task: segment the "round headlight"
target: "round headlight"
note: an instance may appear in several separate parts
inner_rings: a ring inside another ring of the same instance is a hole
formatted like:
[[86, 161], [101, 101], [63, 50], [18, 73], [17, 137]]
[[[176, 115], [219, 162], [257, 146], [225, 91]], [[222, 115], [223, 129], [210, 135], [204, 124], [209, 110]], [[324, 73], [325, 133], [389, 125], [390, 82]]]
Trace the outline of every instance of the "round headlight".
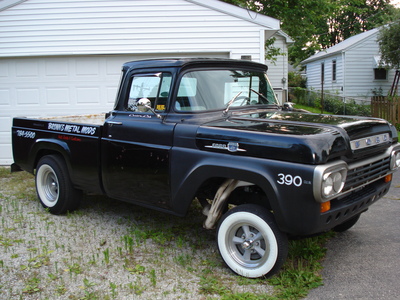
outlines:
[[396, 151], [393, 151], [391, 157], [391, 168], [392, 170], [396, 169], [400, 167], [400, 151], [394, 152]]
[[344, 185], [344, 181], [341, 172], [337, 172], [332, 175], [333, 177], [333, 188], [335, 193], [339, 193], [342, 189]]
[[324, 197], [328, 197], [332, 195], [340, 193], [344, 186], [344, 183], [345, 179], [343, 174], [339, 171], [336, 172], [324, 174], [322, 182], [322, 193]]
[[332, 193], [333, 189], [333, 177], [332, 179], [331, 174], [325, 174], [323, 179], [322, 186], [322, 192], [325, 197], [330, 195]]
[[315, 198], [317, 202], [323, 203], [332, 199], [338, 196], [344, 190], [348, 169], [348, 165], [343, 161], [336, 161], [324, 165], [320, 165], [315, 168], [314, 175], [314, 182], [313, 191]]

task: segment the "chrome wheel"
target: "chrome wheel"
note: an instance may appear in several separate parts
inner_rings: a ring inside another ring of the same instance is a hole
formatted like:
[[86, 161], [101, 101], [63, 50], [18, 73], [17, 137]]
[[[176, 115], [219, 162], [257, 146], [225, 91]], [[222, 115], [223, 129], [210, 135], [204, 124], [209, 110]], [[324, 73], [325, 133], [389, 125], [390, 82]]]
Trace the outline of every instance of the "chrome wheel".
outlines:
[[58, 179], [53, 169], [48, 165], [42, 165], [37, 172], [37, 191], [42, 202], [48, 207], [52, 207], [56, 205], [59, 198], [59, 184]]
[[270, 245], [272, 244], [272, 251], [274, 256], [276, 256], [277, 248], [276, 242], [273, 238], [267, 245], [265, 241], [268, 238], [254, 227], [247, 224], [237, 224], [231, 228], [227, 236], [226, 245], [228, 250], [236, 261], [241, 265], [249, 268], [253, 268], [263, 264], [271, 253], [271, 249]]

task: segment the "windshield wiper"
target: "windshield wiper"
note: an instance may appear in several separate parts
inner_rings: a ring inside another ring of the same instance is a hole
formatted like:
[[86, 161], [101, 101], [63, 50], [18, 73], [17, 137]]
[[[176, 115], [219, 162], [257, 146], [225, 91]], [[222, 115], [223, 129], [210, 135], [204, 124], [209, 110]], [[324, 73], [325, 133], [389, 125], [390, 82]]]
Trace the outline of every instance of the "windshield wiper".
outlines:
[[227, 106], [223, 113], [226, 114], [228, 113], [230, 107], [236, 99], [236, 98], [243, 92], [241, 91], [231, 99], [227, 104]]
[[269, 102], [268, 98], [264, 95], [260, 93], [253, 89], [250, 89], [251, 91], [255, 93], [259, 96], [266, 100], [267, 102], [268, 105], [269, 103]]
[[275, 107], [279, 108], [279, 105], [276, 103], [269, 103], [269, 102], [268, 98], [264, 95], [260, 93], [253, 89], [250, 89], [250, 90], [258, 95], [267, 101], [267, 103], [265, 104], [272, 106], [277, 106]]

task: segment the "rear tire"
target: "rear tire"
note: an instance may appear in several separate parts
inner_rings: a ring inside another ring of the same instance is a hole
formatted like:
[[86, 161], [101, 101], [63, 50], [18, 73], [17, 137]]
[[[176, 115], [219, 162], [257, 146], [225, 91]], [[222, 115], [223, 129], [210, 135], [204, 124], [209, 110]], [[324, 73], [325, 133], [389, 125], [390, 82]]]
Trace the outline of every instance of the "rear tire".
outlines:
[[72, 211], [78, 208], [82, 194], [82, 192], [74, 188], [71, 183], [67, 167], [63, 159], [57, 155], [49, 155], [43, 157], [40, 159], [36, 169], [35, 179], [37, 195], [43, 207], [49, 210], [50, 213], [58, 215], [59, 214], [63, 214], [69, 211]]
[[236, 207], [228, 211], [221, 219], [217, 231], [217, 240], [220, 254], [225, 262], [232, 271], [242, 276], [250, 278], [269, 277], [277, 273], [280, 269], [285, 261], [288, 251], [288, 243], [286, 234], [281, 232], [275, 222], [273, 215], [267, 210], [261, 206], [250, 204], [244, 204]]

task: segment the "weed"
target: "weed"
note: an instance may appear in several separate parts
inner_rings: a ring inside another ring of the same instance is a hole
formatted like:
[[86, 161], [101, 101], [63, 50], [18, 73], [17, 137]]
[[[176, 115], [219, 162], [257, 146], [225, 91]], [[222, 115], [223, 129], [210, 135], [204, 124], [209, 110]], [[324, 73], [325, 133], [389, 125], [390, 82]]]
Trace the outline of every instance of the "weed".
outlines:
[[58, 285], [56, 288], [56, 294], [60, 296], [65, 294], [67, 291], [67, 287], [66, 289], [65, 285]]
[[174, 259], [175, 262], [183, 267], [187, 267], [187, 265], [190, 265], [192, 261], [192, 256], [188, 254], [181, 254], [177, 256]]
[[143, 293], [146, 289], [143, 285], [142, 287], [140, 280], [138, 282], [137, 280], [134, 284], [130, 283], [129, 286], [130, 289], [133, 290], [133, 291], [135, 295], [139, 295], [139, 296], [143, 294]]
[[69, 266], [68, 265], [68, 269], [66, 269], [66, 271], [71, 273], [80, 274], [82, 273], [82, 269], [80, 265], [77, 263], [75, 263], [73, 264]]
[[104, 256], [104, 260], [106, 264], [109, 264], [110, 262], [109, 257], [110, 259], [109, 254], [109, 248], [107, 248], [107, 249], [103, 251]]
[[130, 253], [132, 253], [133, 252], [134, 242], [133, 238], [129, 235], [124, 235], [123, 238], [125, 249], [127, 251]]
[[116, 289], [117, 289], [117, 285], [111, 282], [110, 283], [111, 293], [113, 298], [116, 298], [117, 294]]
[[228, 293], [229, 291], [227, 288], [219, 278], [215, 276], [209, 275], [207, 276], [202, 276], [200, 279], [200, 289], [199, 289], [201, 294], [209, 295], [213, 295], [215, 294], [221, 296]]
[[83, 281], [84, 285], [84, 289], [87, 289], [92, 287], [96, 285], [95, 283], [91, 282], [86, 278], [84, 278]]
[[33, 277], [29, 279], [28, 278], [27, 285], [23, 288], [22, 292], [27, 294], [31, 294], [39, 292], [41, 290], [39, 286], [40, 282], [40, 278], [39, 280], [37, 277]]
[[134, 268], [130, 268], [126, 267], [125, 268], [129, 273], [138, 275], [139, 274], [144, 274], [145, 270], [145, 267], [140, 265], [136, 265]]
[[49, 280], [53, 281], [58, 279], [58, 276], [54, 274], [50, 273], [47, 274], [49, 278]]
[[324, 257], [326, 250], [322, 245], [325, 244], [328, 239], [334, 236], [334, 233], [330, 232], [319, 236], [310, 238], [290, 241], [289, 246], [289, 254], [287, 260], [284, 265], [281, 272], [277, 275], [269, 279], [268, 282], [274, 286], [279, 298], [298, 299], [307, 296], [309, 290], [322, 285], [322, 279], [319, 273], [322, 267], [319, 261]]
[[150, 280], [151, 283], [153, 287], [155, 287], [157, 283], [156, 271], [153, 268], [150, 272], [149, 276]]

